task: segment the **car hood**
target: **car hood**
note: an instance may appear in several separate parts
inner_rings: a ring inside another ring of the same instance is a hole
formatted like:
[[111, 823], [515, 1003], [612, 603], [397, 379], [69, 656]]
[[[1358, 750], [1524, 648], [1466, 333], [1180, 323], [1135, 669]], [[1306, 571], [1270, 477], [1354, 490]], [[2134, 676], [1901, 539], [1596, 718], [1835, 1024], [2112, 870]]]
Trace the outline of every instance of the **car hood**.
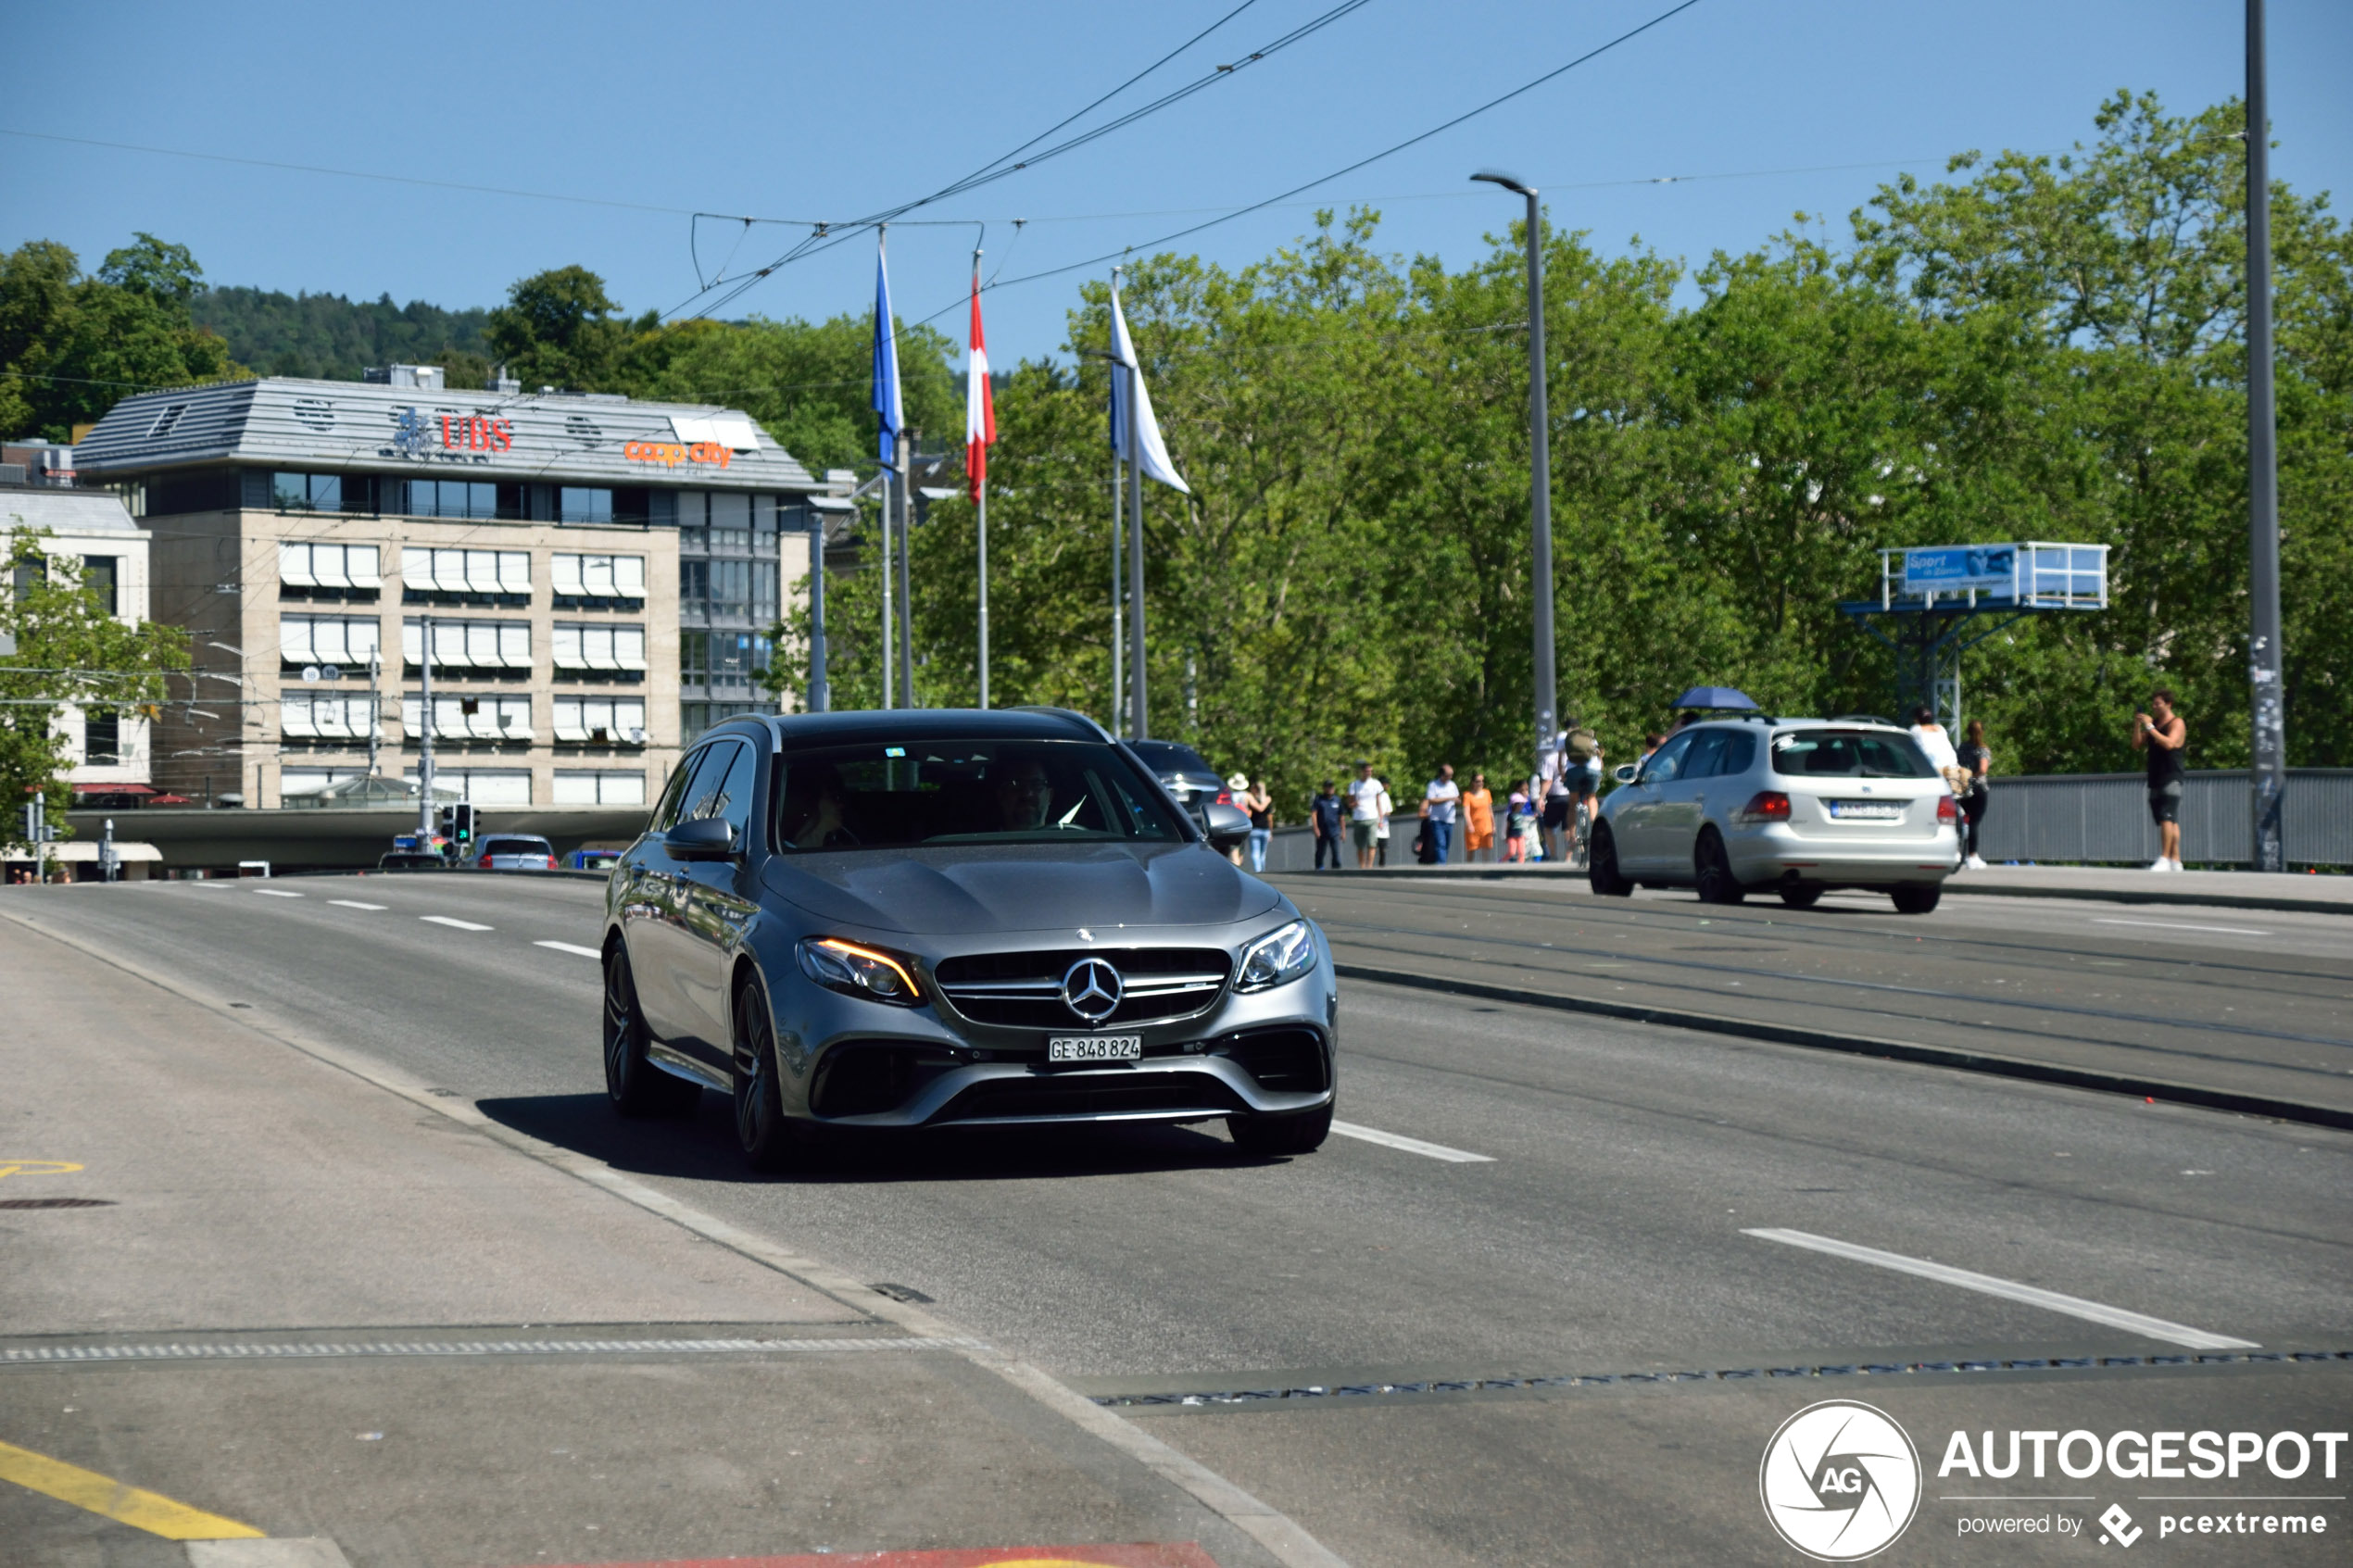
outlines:
[[1107, 845], [1071, 848], [1029, 846], [812, 854], [769, 859], [761, 876], [770, 891], [814, 915], [880, 930], [947, 935], [1088, 926], [1173, 926], [1222, 924], [1258, 916], [1278, 906], [1280, 894], [1200, 845], [1130, 847]]

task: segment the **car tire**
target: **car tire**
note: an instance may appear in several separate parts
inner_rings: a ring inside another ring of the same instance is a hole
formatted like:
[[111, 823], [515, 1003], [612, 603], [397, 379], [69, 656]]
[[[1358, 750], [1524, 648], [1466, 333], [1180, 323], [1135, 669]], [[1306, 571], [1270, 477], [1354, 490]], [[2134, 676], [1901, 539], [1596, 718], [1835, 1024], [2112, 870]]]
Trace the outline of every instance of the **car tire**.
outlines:
[[1702, 834], [1694, 858], [1698, 895], [1702, 902], [1718, 905], [1738, 905], [1745, 899], [1747, 890], [1736, 878], [1719, 834], [1711, 827]]
[[1897, 911], [1908, 915], [1927, 914], [1937, 908], [1941, 898], [1941, 885], [1934, 884], [1903, 884], [1892, 889], [1893, 901]]
[[1591, 890], [1597, 896], [1618, 897], [1629, 897], [1635, 886], [1620, 872], [1613, 835], [1606, 822], [1596, 822], [1592, 827], [1588, 843], [1588, 872]]
[[621, 1116], [635, 1118], [684, 1115], [699, 1106], [699, 1087], [656, 1068], [648, 1055], [648, 1033], [642, 1015], [625, 947], [616, 940], [605, 959], [605, 1003], [603, 1020], [603, 1055], [609, 1102]]
[[1315, 1111], [1281, 1116], [1230, 1116], [1226, 1120], [1231, 1139], [1240, 1151], [1257, 1157], [1302, 1155], [1315, 1151], [1327, 1139], [1333, 1120], [1334, 1107], [1329, 1103]]
[[1779, 895], [1785, 906], [1799, 909], [1809, 909], [1817, 905], [1825, 892], [1820, 886], [1796, 885], [1786, 885], [1780, 889]]
[[[739, 1064], [735, 1075], [733, 1103], [739, 1147], [747, 1164], [755, 1172], [773, 1173], [792, 1169], [809, 1162], [812, 1143], [812, 1129], [786, 1115], [782, 1101], [780, 1073], [773, 1021], [763, 986], [755, 974], [737, 987], [734, 1009], [735, 1058]], [[749, 1071], [739, 1065], [749, 1059]]]

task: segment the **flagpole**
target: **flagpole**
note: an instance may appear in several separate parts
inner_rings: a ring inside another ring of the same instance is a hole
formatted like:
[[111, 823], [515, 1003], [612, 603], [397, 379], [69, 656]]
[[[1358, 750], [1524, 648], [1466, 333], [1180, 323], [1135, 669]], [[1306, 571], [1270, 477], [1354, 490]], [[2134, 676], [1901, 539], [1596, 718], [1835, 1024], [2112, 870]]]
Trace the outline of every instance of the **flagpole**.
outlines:
[[810, 508], [808, 586], [811, 624], [809, 658], [808, 710], [813, 712], [830, 711], [824, 615], [824, 512]]
[[[1125, 489], [1121, 457], [1126, 436], [1120, 422], [1122, 417], [1120, 379], [1125, 368], [1114, 352], [1111, 357], [1111, 383], [1114, 518], [1111, 533], [1112, 608], [1110, 719], [1114, 735], [1122, 729], [1126, 693], [1124, 670], [1125, 640], [1122, 609], [1122, 558], [1125, 536], [1123, 504]], [[1121, 268], [1114, 267], [1112, 280], [1114, 315], [1117, 309], [1116, 294]]]
[[887, 709], [898, 707], [894, 686], [896, 626], [893, 604], [894, 559], [892, 539], [892, 486], [886, 476], [880, 503], [880, 542], [881, 596], [882, 707]]
[[[976, 514], [976, 605], [978, 704], [984, 711], [990, 707], [989, 672], [989, 635], [988, 591], [986, 437], [993, 432], [993, 411], [987, 431], [967, 430], [968, 470], [971, 466], [970, 446], [976, 433], [983, 437], [980, 476], [973, 490]], [[977, 297], [982, 250], [976, 245], [974, 254], [973, 295], [973, 333], [976, 346], [981, 330]], [[981, 374], [985, 384], [988, 368], [984, 355], [973, 355], [968, 362], [967, 377]], [[978, 393], [967, 384], [967, 427], [974, 423], [972, 413]]]
[[1129, 595], [1130, 670], [1132, 711], [1130, 722], [1131, 739], [1149, 739], [1147, 689], [1142, 467], [1139, 446], [1138, 411], [1140, 368], [1132, 364], [1126, 369], [1128, 390], [1126, 410], [1130, 458], [1128, 468], [1128, 502], [1130, 538]]
[[919, 706], [912, 675], [912, 610], [911, 568], [912, 542], [912, 511], [910, 445], [914, 433], [911, 430], [898, 445], [897, 456], [900, 498], [899, 553], [900, 590], [899, 599], [900, 681], [904, 707], [912, 708]]

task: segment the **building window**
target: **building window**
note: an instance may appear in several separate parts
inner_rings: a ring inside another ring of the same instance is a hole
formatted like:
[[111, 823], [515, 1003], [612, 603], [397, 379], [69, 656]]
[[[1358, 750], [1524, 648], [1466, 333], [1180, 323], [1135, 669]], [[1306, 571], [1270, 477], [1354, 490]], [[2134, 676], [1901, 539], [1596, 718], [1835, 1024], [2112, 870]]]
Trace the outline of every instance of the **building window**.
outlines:
[[644, 557], [571, 554], [560, 552], [551, 555], [551, 581], [557, 608], [600, 608], [609, 604], [639, 608], [646, 597]]
[[285, 615], [281, 617], [281, 659], [283, 667], [329, 666], [363, 671], [378, 651], [379, 622], [372, 617]]
[[[279, 703], [281, 737], [289, 740], [348, 741], [363, 746], [375, 732], [375, 716], [371, 699], [365, 695], [299, 693], [284, 695]], [[331, 746], [326, 749], [346, 749], [342, 746]]]
[[690, 744], [711, 726], [736, 717], [774, 714], [780, 710], [774, 702], [685, 702], [681, 706], [682, 728], [682, 744]]
[[646, 799], [646, 783], [642, 771], [559, 771], [554, 775], [554, 803], [558, 805], [615, 805], [642, 806]]
[[680, 568], [680, 595], [682, 614], [707, 619], [710, 611], [710, 561], [699, 559], [682, 560]]
[[90, 765], [115, 765], [120, 761], [120, 723], [119, 715], [114, 710], [92, 710], [84, 717], [84, 763]]
[[[531, 804], [531, 776], [528, 771], [468, 769], [453, 768], [436, 763], [434, 789], [437, 797], [451, 795], [479, 806], [526, 806]], [[418, 782], [418, 772], [411, 768], [404, 777], [412, 785]]]
[[82, 558], [82, 586], [94, 596], [102, 612], [110, 617], [119, 615], [119, 583], [120, 558], [110, 556], [86, 556]]
[[681, 681], [683, 685], [698, 688], [707, 685], [709, 679], [709, 655], [710, 634], [703, 632], [683, 632], [680, 638], [681, 653]]
[[344, 481], [341, 475], [278, 471], [271, 478], [271, 505], [280, 511], [344, 511]]
[[530, 552], [455, 549], [404, 546], [401, 561], [405, 602], [459, 602], [521, 608], [528, 605], [533, 589]]
[[[435, 692], [434, 698], [434, 734], [436, 739], [528, 743], [535, 738], [531, 722], [531, 698], [527, 696]], [[405, 736], [413, 743], [422, 737], [422, 698], [415, 693], [402, 698], [402, 721]]]
[[14, 597], [19, 602], [29, 597], [35, 586], [45, 583], [47, 580], [47, 564], [45, 557], [38, 554], [29, 554], [18, 558], [13, 564], [12, 579]]
[[557, 741], [601, 745], [642, 745], [647, 742], [645, 704], [642, 698], [600, 697], [559, 696], [553, 699], [551, 725]]
[[341, 545], [282, 540], [279, 545], [279, 573], [282, 597], [374, 600], [381, 588], [379, 546], [371, 545]]
[[553, 646], [552, 663], [557, 671], [610, 672], [616, 675], [642, 673], [647, 668], [645, 630], [641, 624], [581, 623], [557, 623], [552, 628]]
[[563, 487], [560, 491], [559, 521], [569, 524], [610, 524], [612, 520], [612, 492], [610, 488]]
[[750, 562], [747, 560], [714, 559], [708, 562], [709, 571], [708, 613], [714, 619], [742, 620], [749, 617], [751, 582]]
[[[533, 668], [530, 622], [449, 618], [434, 618], [432, 659], [436, 671], [467, 670], [488, 671], [511, 671], [527, 674]], [[425, 660], [422, 618], [408, 618], [403, 624], [403, 660], [408, 669], [420, 669]]]
[[405, 515], [474, 520], [493, 520], [498, 516], [498, 486], [494, 483], [479, 483], [453, 480], [413, 480], [392, 484], [396, 506], [392, 508]]

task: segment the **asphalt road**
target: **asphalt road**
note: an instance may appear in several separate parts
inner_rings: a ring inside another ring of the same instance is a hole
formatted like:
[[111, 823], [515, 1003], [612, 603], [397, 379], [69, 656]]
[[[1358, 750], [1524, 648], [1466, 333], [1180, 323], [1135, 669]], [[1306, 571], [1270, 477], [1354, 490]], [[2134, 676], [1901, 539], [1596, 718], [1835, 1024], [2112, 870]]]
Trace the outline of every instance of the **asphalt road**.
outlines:
[[[739, 1170], [715, 1096], [693, 1123], [618, 1124], [604, 1109], [595, 1040], [598, 986], [594, 949], [599, 889], [580, 882], [434, 876], [51, 889], [8, 895], [9, 913], [228, 997], [258, 1025], [335, 1041], [477, 1106], [491, 1118], [868, 1280], [912, 1288], [961, 1328], [1024, 1355], [1259, 1494], [1355, 1564], [1796, 1561], [1763, 1526], [1755, 1465], [1773, 1427], [1814, 1399], [1868, 1399], [1904, 1421], [1932, 1467], [1951, 1428], [2346, 1428], [2353, 1386], [2353, 1136], [2320, 1128], [1363, 983], [1343, 985], [1342, 1116], [1353, 1127], [1426, 1147], [1340, 1135], [1309, 1159], [1240, 1160], [1218, 1130], [975, 1134], [871, 1148], [815, 1176], [755, 1181]], [[1315, 893], [1312, 906], [1348, 949], [1590, 974], [1715, 1012], [1758, 996], [1823, 1015], [1944, 1019], [1997, 990], [2010, 1033], [2180, 1054], [2223, 1035], [2250, 1071], [2316, 1075], [2342, 1039], [2348, 964], [2321, 917], [2189, 917], [1998, 901], [1904, 922], [1875, 910], [1711, 910], [1654, 898], [1599, 908], [1491, 884], [1442, 890], [1389, 884]], [[1932, 1479], [1919, 1520], [1886, 1562], [2063, 1557], [2091, 1537], [1970, 1540], [1957, 1524], [1970, 1509], [2151, 1510], [2145, 1482], [2045, 1483], [2032, 1505], [1946, 1501]], [[1234, 1400], [1217, 1395], [1631, 1374], [1630, 1381]], [[2310, 1491], [2345, 1531], [2344, 1480], [2243, 1483], [2235, 1496]], [[2028, 1371], [1840, 1371], [2071, 1357], [2096, 1364]], [[2339, 1542], [2266, 1545], [2250, 1561], [2342, 1561]], [[2001, 1292], [2002, 1281], [2075, 1298], [2064, 1311]], [[2246, 1361], [2301, 1350], [2329, 1361]]]
[[2241, 1093], [2353, 1117], [2353, 924], [2342, 913], [2192, 909], [2000, 897], [1949, 897], [1931, 917], [1897, 917], [1884, 897], [1834, 893], [1806, 911], [1760, 897], [1734, 908], [1703, 905], [1692, 894], [1642, 892], [1626, 900], [1593, 897], [1580, 880], [1362, 878], [1326, 874], [1275, 879], [1329, 932], [1341, 960], [1378, 971], [1727, 1017], [2045, 1062], [2132, 1079]]

